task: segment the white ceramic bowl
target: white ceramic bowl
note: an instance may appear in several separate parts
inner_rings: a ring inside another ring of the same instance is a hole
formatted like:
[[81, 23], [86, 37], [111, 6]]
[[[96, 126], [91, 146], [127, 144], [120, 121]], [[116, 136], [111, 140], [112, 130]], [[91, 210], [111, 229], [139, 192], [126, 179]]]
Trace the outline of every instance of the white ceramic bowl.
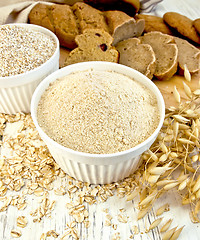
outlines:
[[[31, 105], [31, 114], [35, 125], [41, 137], [47, 145], [51, 154], [60, 167], [69, 175], [78, 180], [95, 184], [102, 184], [114, 182], [122, 179], [128, 176], [135, 171], [140, 163], [140, 154], [149, 148], [155, 140], [163, 123], [165, 114], [165, 107], [163, 98], [160, 92], [154, 83], [138, 71], [123, 65], [114, 63], [97, 61], [99, 62], [87, 62], [70, 65], [59, 70], [53, 73], [40, 83], [33, 95]], [[126, 75], [147, 86], [155, 95], [157, 99], [160, 115], [159, 125], [150, 137], [140, 144], [128, 150], [111, 154], [92, 154], [75, 151], [59, 144], [46, 135], [39, 125], [37, 119], [37, 107], [40, 99], [46, 88], [48, 88], [49, 84], [59, 78], [67, 75], [73, 72], [92, 69], [103, 71], [110, 70]]]
[[30, 112], [31, 97], [35, 89], [40, 82], [47, 76], [59, 68], [59, 43], [58, 39], [54, 33], [45, 28], [36, 25], [30, 24], [11, 24], [26, 28], [30, 30], [33, 30], [41, 32], [52, 37], [56, 43], [56, 49], [52, 57], [40, 66], [34, 69], [29, 71], [22, 74], [15, 75], [6, 77], [0, 77], [0, 112], [8, 114], [14, 114], [18, 112], [23, 112], [27, 113]]

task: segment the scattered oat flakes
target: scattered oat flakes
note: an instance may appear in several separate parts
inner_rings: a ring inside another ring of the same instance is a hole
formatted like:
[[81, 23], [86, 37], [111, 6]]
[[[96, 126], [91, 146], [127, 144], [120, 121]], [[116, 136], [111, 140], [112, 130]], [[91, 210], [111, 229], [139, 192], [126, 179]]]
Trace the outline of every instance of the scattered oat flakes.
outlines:
[[26, 226], [28, 222], [26, 217], [24, 216], [19, 216], [17, 219], [17, 226], [22, 228], [26, 227]]
[[128, 221], [128, 219], [126, 215], [122, 214], [118, 214], [118, 218], [117, 216], [119, 222], [123, 223], [127, 223]]
[[46, 234], [47, 237], [51, 237], [51, 236], [55, 238], [58, 238], [59, 234], [54, 230], [49, 230]]
[[22, 234], [20, 230], [14, 229], [11, 231], [11, 235], [13, 238], [17, 238], [21, 237]]
[[133, 225], [131, 229], [133, 231], [134, 235], [135, 235], [139, 234], [139, 230], [138, 226], [134, 225]]

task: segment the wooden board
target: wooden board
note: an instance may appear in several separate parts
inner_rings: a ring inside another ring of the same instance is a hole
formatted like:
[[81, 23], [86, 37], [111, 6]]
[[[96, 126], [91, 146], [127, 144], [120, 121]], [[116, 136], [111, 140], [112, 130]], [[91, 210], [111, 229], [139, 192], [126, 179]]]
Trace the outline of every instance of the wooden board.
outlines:
[[[179, 194], [176, 190], [172, 190], [160, 197], [156, 202], [153, 209], [143, 218], [137, 221], [139, 197], [127, 202], [125, 197], [119, 197], [115, 191], [114, 196], [109, 196], [106, 202], [101, 202], [98, 198], [96, 203], [91, 205], [84, 202], [84, 205], [88, 212], [89, 216], [89, 228], [85, 227], [84, 223], [77, 223], [75, 227], [77, 230], [79, 238], [63, 237], [68, 231], [67, 224], [74, 220], [65, 204], [75, 200], [75, 193], [73, 194], [65, 193], [67, 194], [58, 197], [53, 190], [48, 192], [48, 198], [50, 202], [55, 201], [55, 208], [51, 213], [51, 217], [43, 216], [40, 222], [33, 222], [33, 218], [30, 214], [31, 212], [36, 210], [41, 204], [41, 198], [34, 195], [25, 195], [25, 199], [27, 203], [27, 207], [22, 210], [18, 210], [17, 207], [9, 206], [7, 210], [0, 212], [0, 240], [9, 240], [13, 239], [10, 234], [12, 230], [16, 229], [22, 231], [22, 236], [18, 239], [23, 240], [51, 240], [55, 239], [51, 237], [45, 238], [41, 238], [42, 233], [46, 233], [51, 230], [55, 230], [59, 235], [58, 240], [110, 240], [162, 240], [162, 235], [158, 227], [152, 230], [147, 233], [145, 232], [153, 221], [157, 218], [155, 213], [157, 209], [167, 203], [168, 203], [171, 210], [162, 214], [163, 219], [160, 227], [170, 219], [173, 219], [170, 229], [178, 226], [178, 228], [184, 226], [183, 232], [182, 232], [178, 240], [199, 240], [200, 232], [200, 224], [193, 224], [190, 219], [189, 214], [189, 206], [181, 206], [181, 199]], [[20, 122], [6, 124], [5, 133], [6, 139], [15, 137], [20, 132], [21, 126]], [[70, 179], [67, 176], [62, 178], [59, 177], [53, 182], [54, 190], [62, 186], [65, 190], [68, 188]], [[4, 145], [0, 150], [0, 158], [4, 159], [3, 155], [11, 159], [15, 154], [15, 150], [9, 145]], [[27, 227], [23, 228], [18, 227], [16, 220], [18, 216], [26, 216], [28, 222]], [[19, 196], [24, 196], [22, 188], [19, 192], [8, 191], [7, 195], [12, 196], [16, 199]], [[127, 223], [119, 220], [118, 218], [119, 214], [127, 218]], [[106, 225], [107, 213], [111, 218], [111, 225]], [[136, 226], [138, 230], [138, 233], [133, 232]], [[2, 206], [2, 202], [0, 200], [0, 207]], [[37, 142], [37, 138], [33, 141]]]
[[154, 80], [154, 82], [160, 90], [164, 98], [166, 107], [172, 106], [176, 106], [177, 104], [173, 96], [174, 86], [176, 86], [181, 96], [181, 99], [184, 103], [184, 101], [188, 100], [188, 99], [184, 91], [183, 84], [184, 81], [191, 89], [193, 91], [199, 88], [200, 88], [200, 74], [193, 74], [191, 82], [186, 81], [184, 77], [182, 76], [177, 75], [173, 76], [170, 80], [166, 81], [164, 81]]

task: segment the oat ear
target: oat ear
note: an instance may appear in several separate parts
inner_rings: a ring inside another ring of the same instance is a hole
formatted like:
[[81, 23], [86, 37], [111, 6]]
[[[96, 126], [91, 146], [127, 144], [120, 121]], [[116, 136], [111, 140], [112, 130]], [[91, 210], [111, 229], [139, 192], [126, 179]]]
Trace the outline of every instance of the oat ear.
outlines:
[[142, 19], [141, 19], [136, 22], [137, 21], [133, 18], [126, 21], [120, 25], [114, 30], [113, 35], [113, 41], [112, 45], [114, 46], [119, 42], [126, 39], [140, 36], [143, 32], [144, 31], [145, 21]]

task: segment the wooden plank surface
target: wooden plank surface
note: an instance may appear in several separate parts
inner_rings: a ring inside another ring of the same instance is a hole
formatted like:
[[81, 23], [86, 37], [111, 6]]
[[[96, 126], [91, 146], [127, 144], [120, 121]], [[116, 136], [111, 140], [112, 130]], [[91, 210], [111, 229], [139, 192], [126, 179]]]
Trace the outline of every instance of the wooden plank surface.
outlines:
[[[159, 232], [157, 228], [145, 235], [146, 226], [149, 226], [155, 219], [155, 215], [153, 211], [150, 212], [147, 217], [137, 222], [137, 218], [138, 208], [137, 210], [138, 200], [127, 202], [125, 198], [120, 198], [115, 195], [108, 198], [107, 202], [97, 202], [97, 204], [89, 205], [91, 204], [84, 204], [89, 213], [89, 218], [90, 224], [89, 228], [85, 228], [83, 223], [76, 224], [78, 231], [79, 240], [96, 240], [123, 239], [148, 240], [152, 239], [157, 240], [161, 240]], [[9, 206], [7, 210], [3, 212], [0, 212], [0, 240], [8, 240], [12, 239], [10, 233], [14, 229], [20, 229], [22, 233], [21, 240], [40, 240], [41, 233], [45, 233], [50, 230], [55, 230], [59, 235], [59, 240], [66, 231], [67, 223], [68, 223], [74, 220], [70, 215], [66, 207], [66, 203], [70, 202], [71, 199], [68, 194], [61, 196], [55, 195], [54, 191], [49, 191], [49, 202], [56, 201], [55, 209], [52, 211], [51, 218], [45, 217], [39, 222], [33, 222], [33, 217], [29, 214], [40, 205], [39, 201], [41, 198], [34, 195], [26, 195], [27, 207], [23, 210], [18, 211], [16, 207]], [[5, 128], [6, 136], [11, 138], [17, 134], [20, 124], [11, 123]], [[16, 221], [17, 217], [22, 215], [27, 217], [28, 221], [28, 225], [24, 229], [17, 227]], [[63, 178], [58, 177], [53, 186], [58, 189], [61, 185], [65, 187], [69, 185], [69, 179], [67, 176]], [[11, 158], [15, 155], [15, 151], [9, 147], [3, 146], [1, 150], [1, 157], [5, 156]], [[124, 209], [123, 214], [128, 217], [128, 223], [123, 223], [118, 221], [118, 214], [120, 213], [120, 209]], [[106, 214], [110, 214], [112, 217], [112, 224], [116, 224], [117, 228], [115, 229], [111, 226], [105, 226]], [[133, 234], [133, 226], [136, 225], [142, 234], [136, 234], [133, 239], [129, 237]], [[23, 195], [23, 189], [18, 192], [10, 191], [7, 194], [14, 196], [19, 195]], [[113, 238], [119, 234], [120, 238]], [[104, 212], [106, 208], [109, 212]], [[68, 238], [72, 240], [77, 238]], [[0, 202], [0, 208], [2, 203]]]
[[[87, 229], [82, 222], [76, 224], [80, 240], [132, 240], [162, 240], [161, 234], [158, 228], [156, 228], [147, 233], [144, 232], [156, 218], [155, 215], [155, 211], [161, 206], [167, 202], [170, 206], [170, 211], [163, 214], [161, 217], [163, 217], [162, 224], [171, 218], [173, 221], [170, 228], [185, 226], [183, 231], [179, 238], [181, 240], [199, 240], [200, 232], [200, 224], [194, 224], [190, 221], [189, 212], [189, 208], [186, 206], [182, 206], [180, 197], [177, 191], [170, 191], [158, 199], [152, 211], [141, 220], [137, 220], [138, 206], [139, 199], [135, 199], [131, 201], [127, 202], [125, 197], [121, 198], [115, 194], [114, 196], [109, 197], [106, 202], [98, 202], [92, 205], [84, 203], [85, 206], [88, 211], [90, 225]], [[66, 231], [67, 223], [73, 221], [73, 217], [69, 215], [68, 209], [66, 207], [66, 203], [70, 202], [70, 198], [68, 194], [61, 196], [55, 195], [54, 191], [49, 191], [49, 202], [56, 201], [55, 209], [51, 212], [51, 217], [45, 217], [39, 222], [33, 223], [33, 217], [29, 214], [39, 206], [41, 197], [37, 197], [33, 195], [26, 195], [27, 207], [23, 210], [19, 210], [15, 207], [9, 206], [7, 210], [0, 213], [0, 240], [9, 240], [13, 239], [10, 234], [11, 230], [16, 229], [20, 229], [22, 233], [21, 240], [40, 240], [41, 234], [54, 229], [59, 235], [58, 239], [69, 239], [67, 238], [61, 238]], [[6, 126], [5, 133], [12, 138], [16, 133], [20, 127], [20, 124], [11, 123]], [[61, 186], [67, 187], [69, 184], [69, 179], [67, 176], [63, 178], [58, 177], [54, 183], [54, 187], [57, 188]], [[22, 215], [27, 217], [28, 221], [27, 227], [23, 228], [17, 227], [16, 222], [17, 217]], [[3, 156], [12, 157], [14, 154], [13, 149], [5, 146], [1, 150], [1, 159]], [[106, 226], [106, 214], [110, 214], [112, 217], [111, 224], [116, 224], [117, 228], [115, 230], [112, 225], [110, 226]], [[127, 223], [123, 223], [118, 220], [118, 216], [121, 212], [128, 219]], [[9, 191], [8, 194], [14, 196], [23, 194], [22, 189], [18, 192]], [[138, 226], [139, 233], [134, 235], [133, 227]], [[46, 238], [50, 240], [55, 238]], [[72, 240], [77, 238], [68, 238]], [[104, 212], [106, 208], [108, 212]], [[0, 208], [2, 203], [0, 202]]]

